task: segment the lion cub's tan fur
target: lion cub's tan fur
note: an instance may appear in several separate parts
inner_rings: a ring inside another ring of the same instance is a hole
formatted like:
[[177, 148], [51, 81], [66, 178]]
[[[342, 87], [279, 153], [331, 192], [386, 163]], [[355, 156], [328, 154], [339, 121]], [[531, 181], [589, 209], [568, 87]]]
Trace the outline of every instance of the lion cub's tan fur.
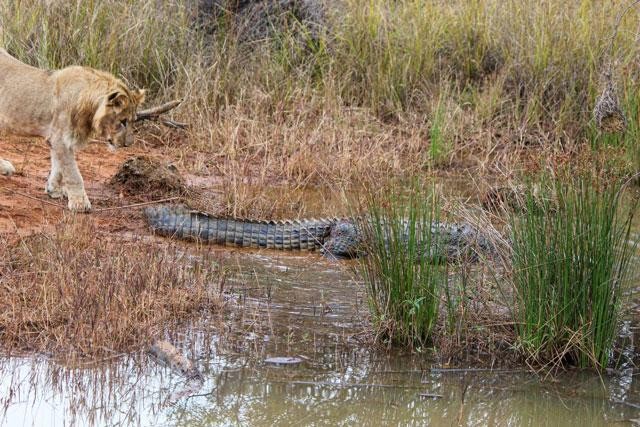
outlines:
[[[87, 142], [90, 136], [104, 137], [112, 146], [126, 146], [132, 143], [131, 125], [134, 120], [137, 107], [144, 99], [144, 91], [130, 89], [121, 81], [110, 74], [85, 67], [74, 66], [54, 71], [43, 70], [32, 67], [19, 61], [0, 48], [0, 129], [19, 135], [45, 137], [51, 148], [51, 169], [45, 190], [51, 197], [67, 196], [69, 209], [76, 211], [89, 211], [91, 205], [84, 188], [84, 184], [75, 160], [75, 151]], [[11, 175], [15, 170], [11, 163], [0, 158], [0, 174]]]

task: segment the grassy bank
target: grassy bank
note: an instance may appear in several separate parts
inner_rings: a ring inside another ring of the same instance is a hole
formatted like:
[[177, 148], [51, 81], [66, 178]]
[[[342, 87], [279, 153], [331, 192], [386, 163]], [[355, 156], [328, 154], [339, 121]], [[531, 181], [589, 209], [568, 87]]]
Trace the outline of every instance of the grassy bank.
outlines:
[[490, 173], [516, 167], [523, 151], [562, 156], [603, 146], [616, 146], [617, 168], [629, 169], [623, 138], [604, 138], [593, 130], [590, 111], [600, 90], [603, 65], [614, 59], [614, 76], [628, 114], [638, 113], [638, 47], [634, 35], [640, 19], [633, 10], [622, 19], [610, 59], [608, 47], [618, 14], [628, 2], [581, 1], [568, 4], [549, 0], [505, 3], [497, 0], [372, 2], [344, 0], [326, 11], [327, 32], [318, 39], [300, 39], [299, 25], [282, 26], [266, 40], [242, 46], [230, 18], [212, 34], [198, 29], [198, 9], [192, 3], [140, 0], [109, 0], [101, 2], [54, 2], [8, 0], [0, 5], [1, 44], [21, 59], [40, 67], [56, 67], [80, 63], [116, 72], [133, 84], [151, 89], [152, 101], [186, 97], [187, 101], [177, 117], [193, 125], [189, 144], [168, 145], [167, 151], [188, 169], [201, 174], [248, 176], [259, 184], [281, 180], [296, 184], [350, 182], [391, 175], [413, 175], [435, 166], [457, 165]]
[[52, 232], [42, 233], [23, 240], [14, 247], [0, 248], [0, 347], [16, 353], [29, 352], [50, 353], [60, 358], [99, 357], [143, 349], [153, 340], [184, 322], [202, 315], [202, 311], [215, 312], [222, 306], [216, 289], [220, 277], [212, 260], [192, 261], [176, 252], [175, 248], [158, 248], [142, 242], [120, 243], [99, 235], [91, 220], [79, 217], [65, 220]]

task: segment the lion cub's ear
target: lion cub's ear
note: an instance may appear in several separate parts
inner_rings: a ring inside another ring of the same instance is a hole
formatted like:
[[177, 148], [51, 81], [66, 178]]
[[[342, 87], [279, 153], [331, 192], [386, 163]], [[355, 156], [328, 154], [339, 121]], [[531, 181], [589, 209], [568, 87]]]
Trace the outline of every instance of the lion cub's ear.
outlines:
[[119, 90], [112, 91], [107, 97], [107, 105], [111, 107], [120, 108], [124, 107], [128, 101], [127, 96], [125, 93]]
[[139, 89], [135, 91], [134, 91], [133, 95], [135, 99], [137, 105], [141, 105], [144, 101], [146, 96], [146, 92], [148, 92], [144, 89]]

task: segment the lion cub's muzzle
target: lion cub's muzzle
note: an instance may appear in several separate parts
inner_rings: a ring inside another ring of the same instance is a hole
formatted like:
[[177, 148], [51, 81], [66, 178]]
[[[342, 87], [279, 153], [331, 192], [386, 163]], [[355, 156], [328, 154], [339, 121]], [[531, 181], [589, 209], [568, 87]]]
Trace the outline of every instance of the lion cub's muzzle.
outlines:
[[123, 146], [126, 147], [133, 145], [135, 138], [133, 134], [133, 132], [129, 131], [124, 139]]
[[110, 149], [114, 149], [122, 147], [128, 147], [134, 144], [135, 138], [130, 125], [127, 121], [122, 121], [119, 126], [118, 130], [111, 135], [107, 136], [107, 141]]

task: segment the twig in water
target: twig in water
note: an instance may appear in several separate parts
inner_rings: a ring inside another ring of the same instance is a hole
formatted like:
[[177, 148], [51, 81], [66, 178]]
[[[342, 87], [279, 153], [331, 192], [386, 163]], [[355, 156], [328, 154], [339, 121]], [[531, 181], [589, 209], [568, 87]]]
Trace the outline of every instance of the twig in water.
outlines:
[[613, 399], [612, 401], [618, 404], [624, 405], [632, 408], [639, 409], [640, 409], [640, 404], [638, 404], [621, 400], [619, 399]]
[[464, 407], [466, 394], [469, 387], [469, 384], [466, 383], [466, 379], [465, 378], [465, 382], [462, 387], [461, 398], [460, 406], [458, 416], [458, 425], [461, 425], [463, 416], [464, 416]]
[[531, 371], [524, 369], [505, 369], [483, 368], [432, 368], [429, 370], [433, 373], [470, 373], [477, 372], [500, 373], [525, 373]]

